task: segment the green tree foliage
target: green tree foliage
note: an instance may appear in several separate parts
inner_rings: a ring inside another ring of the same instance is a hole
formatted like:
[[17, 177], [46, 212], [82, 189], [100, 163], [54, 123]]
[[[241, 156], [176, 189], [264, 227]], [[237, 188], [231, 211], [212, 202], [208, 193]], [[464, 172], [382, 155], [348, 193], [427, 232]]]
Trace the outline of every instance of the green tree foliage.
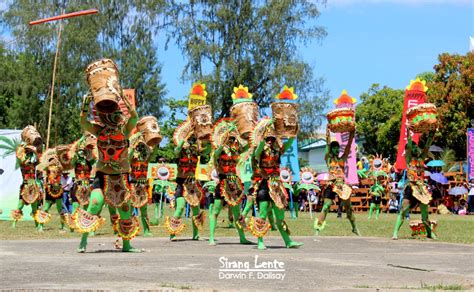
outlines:
[[165, 90], [161, 80], [161, 66], [158, 62], [154, 41], [157, 37], [156, 28], [160, 26], [158, 19], [163, 4], [159, 1], [138, 1], [126, 0], [122, 1], [100, 0], [78, 1], [19, 0], [11, 2], [7, 10], [0, 15], [1, 24], [11, 31], [16, 40], [16, 49], [12, 52], [0, 51], [0, 73], [4, 73], [0, 85], [0, 112], [6, 112], [0, 123], [8, 127], [21, 128], [29, 124], [36, 124], [44, 137], [46, 132], [53, 63], [57, 37], [58, 22], [29, 26], [30, 21], [64, 13], [94, 8], [99, 9], [99, 14], [72, 18], [62, 21], [63, 26], [55, 89], [51, 139], [52, 144], [69, 143], [80, 135], [78, 119], [82, 97], [88, 90], [84, 70], [89, 63], [103, 57], [111, 58], [119, 64], [122, 87], [136, 89], [137, 108], [140, 115], [156, 115], [159, 119], [163, 114], [163, 98]]
[[161, 133], [164, 138], [163, 142], [159, 145], [163, 145], [158, 149], [156, 158], [164, 158], [168, 162], [173, 162], [174, 158], [175, 158], [174, 149], [175, 146], [172, 141], [172, 137], [175, 130], [184, 120], [183, 117], [186, 117], [186, 112], [188, 104], [188, 100], [179, 100], [174, 98], [170, 98], [166, 100], [166, 105], [169, 110], [168, 111], [160, 126]]
[[360, 96], [361, 102], [356, 108], [356, 117], [357, 135], [364, 140], [362, 152], [369, 154], [380, 154], [386, 157], [391, 157], [392, 160], [396, 158], [396, 148], [398, 143], [400, 132], [400, 127], [403, 108], [404, 90], [393, 89], [386, 86], [382, 88], [377, 84], [373, 84], [371, 88]]
[[297, 54], [299, 46], [315, 40], [319, 42], [326, 34], [325, 29], [315, 24], [320, 12], [315, 1], [292, 1], [288, 0], [268, 1], [258, 1], [242, 0], [240, 1], [171, 1], [167, 7], [167, 21], [171, 24], [168, 28], [170, 39], [174, 39], [187, 58], [187, 63], [183, 71], [182, 79], [193, 81], [199, 80], [206, 83], [208, 94], [208, 101], [212, 107], [217, 118], [228, 115], [232, 104], [231, 95], [234, 87], [243, 84], [247, 86], [261, 109], [267, 108], [275, 95], [286, 85], [293, 86], [300, 99], [301, 133], [307, 136], [313, 134], [320, 125], [320, 114], [327, 100], [327, 91], [322, 88], [323, 80], [315, 77], [311, 66], [300, 60]]
[[466, 159], [466, 131], [474, 117], [474, 94], [473, 90], [474, 74], [474, 53], [470, 52], [465, 55], [449, 54], [445, 53], [438, 56], [439, 64], [434, 66], [435, 71], [433, 80], [427, 83], [428, 89], [427, 93], [428, 97], [427, 101], [433, 103], [438, 107], [439, 119], [439, 130], [436, 136], [437, 144], [441, 145], [445, 148], [453, 149], [458, 160], [462, 160]]

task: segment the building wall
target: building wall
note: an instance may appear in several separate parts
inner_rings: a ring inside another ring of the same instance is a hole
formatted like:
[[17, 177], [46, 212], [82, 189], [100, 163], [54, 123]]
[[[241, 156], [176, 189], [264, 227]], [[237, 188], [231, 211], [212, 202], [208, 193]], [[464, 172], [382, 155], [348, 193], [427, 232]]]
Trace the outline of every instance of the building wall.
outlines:
[[327, 171], [327, 169], [326, 164], [324, 159], [325, 151], [325, 147], [320, 147], [322, 148], [311, 149], [309, 152], [309, 163], [311, 167], [319, 173], [319, 172], [323, 172]]
[[315, 148], [308, 151], [299, 151], [298, 156], [308, 162], [311, 168], [312, 168], [318, 172], [326, 172], [327, 170], [326, 164], [324, 159], [325, 147], [317, 147], [319, 148]]

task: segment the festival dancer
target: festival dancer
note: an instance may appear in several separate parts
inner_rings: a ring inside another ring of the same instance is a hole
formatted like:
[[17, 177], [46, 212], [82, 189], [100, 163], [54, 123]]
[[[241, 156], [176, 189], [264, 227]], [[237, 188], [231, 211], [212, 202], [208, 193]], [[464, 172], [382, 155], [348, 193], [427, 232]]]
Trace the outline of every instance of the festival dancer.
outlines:
[[43, 231], [44, 224], [46, 224], [51, 218], [49, 211], [54, 202], [56, 206], [57, 211], [60, 216], [60, 230], [65, 230], [66, 221], [66, 217], [63, 211], [62, 204], [63, 206], [62, 195], [63, 191], [61, 183], [61, 177], [63, 169], [55, 148], [51, 148], [46, 150], [44, 154], [41, 157], [39, 166], [37, 167], [44, 172], [44, 180], [45, 198], [43, 210], [38, 210], [35, 214], [35, 220], [39, 222], [38, 229], [39, 231]]
[[155, 155], [152, 151], [156, 153], [157, 147], [153, 147], [159, 144], [161, 140], [158, 124], [156, 118], [151, 116], [147, 116], [140, 119], [137, 126], [138, 132], [131, 137], [130, 140], [129, 156], [131, 167], [130, 177], [131, 187], [131, 203], [134, 208], [139, 208], [140, 212], [141, 220], [144, 232], [144, 236], [148, 237], [153, 235], [150, 231], [150, 226], [148, 216], [148, 192], [149, 186], [147, 177], [148, 175], [148, 162], [150, 158]]
[[255, 147], [255, 159], [257, 163], [255, 172], [261, 180], [255, 182], [256, 199], [259, 207], [259, 218], [252, 217], [249, 224], [251, 231], [258, 239], [258, 249], [266, 249], [263, 239], [271, 225], [266, 220], [272, 209], [276, 217], [276, 225], [284, 241], [287, 248], [295, 248], [304, 244], [292, 241], [289, 235], [289, 229], [284, 219], [288, 196], [284, 187], [280, 179], [280, 159], [287, 149], [292, 145], [294, 138], [290, 138], [284, 145], [277, 135], [271, 119], [267, 118], [263, 118], [257, 125], [252, 140]]
[[408, 181], [405, 186], [403, 194], [404, 194], [402, 204], [393, 233], [392, 239], [398, 239], [398, 232], [404, 221], [404, 219], [409, 211], [419, 205], [423, 224], [426, 230], [428, 238], [437, 239], [436, 235], [433, 231], [433, 227], [428, 215], [429, 203], [432, 200], [431, 195], [424, 182], [424, 162], [428, 154], [436, 130], [428, 134], [424, 147], [422, 148], [415, 142], [412, 139], [410, 132], [410, 126], [407, 124], [407, 142], [405, 150], [405, 157], [407, 168], [407, 175]]
[[[86, 70], [100, 124], [91, 122], [87, 120], [91, 98], [89, 94], [84, 98], [80, 120], [81, 127], [97, 137], [98, 159], [96, 166], [96, 171], [89, 203], [87, 210], [77, 209], [73, 217], [77, 230], [83, 234], [77, 252], [86, 252], [88, 233], [96, 230], [106, 221], [99, 216], [105, 200], [107, 204], [118, 209], [120, 216], [115, 223], [115, 228], [123, 241], [122, 252], [140, 252], [141, 250], [133, 248], [130, 241], [139, 231], [139, 223], [137, 219], [132, 217], [132, 210], [130, 202], [130, 188], [129, 179], [130, 165], [128, 157], [129, 138], [137, 123], [137, 114], [134, 108], [127, 99], [122, 96], [122, 91], [118, 81], [118, 70], [116, 64], [111, 59], [103, 59], [89, 65]], [[116, 100], [123, 100], [130, 116], [125, 123], [125, 117], [117, 103]], [[103, 98], [108, 98], [108, 108], [98, 106]]]
[[[17, 165], [19, 165], [22, 175], [23, 181], [20, 187], [20, 193], [18, 206], [16, 210], [12, 210], [11, 215], [13, 220], [12, 227], [15, 228], [17, 223], [23, 216], [22, 208], [26, 205], [31, 205], [33, 215], [36, 214], [38, 207], [38, 203], [41, 198], [41, 183], [36, 178], [35, 170], [39, 162], [39, 157], [41, 152], [42, 142], [40, 134], [33, 126], [29, 125], [22, 130], [21, 137], [22, 141], [16, 150]], [[35, 219], [35, 226], [38, 227], [38, 223]]]
[[90, 134], [82, 136], [73, 146], [71, 149], [72, 157], [71, 163], [73, 167], [75, 178], [73, 188], [71, 193], [72, 205], [72, 209], [71, 214], [74, 214], [76, 209], [80, 207], [87, 209], [91, 191], [91, 176], [92, 170], [96, 162], [97, 158], [94, 152], [96, 152], [96, 138]]
[[[176, 145], [175, 149], [175, 153], [177, 160], [177, 176], [176, 180], [177, 186], [175, 196], [175, 212], [173, 217], [167, 217], [165, 223], [170, 236], [170, 240], [176, 240], [176, 236], [183, 230], [185, 226], [181, 217], [184, 211], [186, 202], [189, 204], [192, 210], [193, 240], [199, 240], [199, 230], [203, 227], [205, 213], [200, 210], [200, 203], [203, 196], [203, 191], [199, 181], [195, 178], [196, 170], [199, 160], [199, 156], [206, 156], [211, 152], [210, 135], [212, 131], [211, 112], [210, 106], [205, 105], [193, 107], [189, 111], [189, 118], [176, 129], [173, 135], [173, 141]], [[207, 94], [204, 84], [197, 83], [193, 85], [190, 93], [191, 97], [198, 96], [205, 99]]]
[[177, 235], [184, 229], [185, 225], [181, 218], [184, 211], [186, 202], [190, 204], [192, 211], [193, 234], [192, 239], [197, 241], [199, 238], [199, 229], [201, 229], [204, 222], [204, 213], [200, 211], [199, 207], [202, 196], [202, 189], [199, 183], [195, 178], [196, 167], [197, 167], [199, 153], [206, 150], [200, 150], [195, 136], [191, 133], [189, 138], [178, 143], [178, 144], [174, 151], [178, 158], [178, 171], [176, 180], [177, 186], [175, 196], [175, 212], [173, 217], [166, 217], [166, 225], [170, 236], [170, 240], [175, 240]]
[[325, 228], [326, 223], [325, 219], [330, 208], [337, 195], [342, 202], [342, 204], [346, 210], [347, 218], [350, 222], [352, 227], [352, 232], [360, 237], [360, 233], [356, 225], [350, 199], [350, 195], [352, 191], [351, 187], [345, 184], [345, 179], [344, 170], [346, 162], [350, 152], [351, 145], [353, 141], [355, 130], [351, 130], [348, 141], [342, 156], [339, 156], [340, 146], [337, 141], [332, 141], [331, 143], [330, 130], [328, 126], [326, 133], [326, 138], [327, 144], [325, 152], [325, 158], [328, 168], [330, 176], [328, 183], [324, 191], [324, 204], [319, 218], [316, 218], [313, 226], [317, 235]]
[[379, 182], [379, 177], [375, 175], [375, 182], [371, 187], [369, 190], [369, 193], [371, 197], [370, 209], [369, 210], [368, 218], [370, 221], [374, 209], [376, 210], [375, 217], [376, 220], [378, 220], [380, 212], [380, 206], [382, 198], [382, 197], [385, 193], [385, 189]]
[[240, 138], [236, 125], [229, 119], [223, 119], [216, 123], [212, 137], [214, 165], [217, 171], [219, 178], [219, 182], [214, 195], [214, 202], [210, 216], [210, 226], [209, 245], [216, 245], [214, 237], [217, 220], [222, 207], [223, 199], [225, 200], [234, 218], [240, 218], [239, 222], [236, 224], [241, 244], [250, 244], [251, 242], [246, 239], [244, 231], [245, 225], [244, 217], [240, 213], [240, 203], [244, 196], [243, 185], [240, 179], [237, 175], [237, 165], [239, 158], [241, 145]]
[[[241, 85], [237, 87], [234, 87], [232, 97], [233, 105], [230, 110], [231, 112], [231, 118], [236, 125], [240, 136], [240, 156], [237, 167], [237, 175], [244, 183], [244, 193], [246, 197], [246, 201], [242, 216], [245, 218], [254, 207], [255, 199], [252, 191], [250, 191], [252, 184], [253, 169], [252, 165], [254, 164], [253, 157], [253, 149], [251, 149], [250, 137], [253, 130], [258, 121], [258, 104], [252, 100], [252, 94], [248, 91], [248, 87]], [[248, 178], [244, 178], [244, 176], [248, 176]]]

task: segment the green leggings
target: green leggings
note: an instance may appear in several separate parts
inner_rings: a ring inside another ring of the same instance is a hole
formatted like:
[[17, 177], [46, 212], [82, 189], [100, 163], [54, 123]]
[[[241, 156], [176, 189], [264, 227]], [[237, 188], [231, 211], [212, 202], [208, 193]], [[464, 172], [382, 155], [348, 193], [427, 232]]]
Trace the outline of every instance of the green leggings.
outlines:
[[146, 204], [141, 207], [140, 208], [141, 221], [143, 226], [145, 236], [152, 236], [152, 234], [150, 231], [150, 226], [148, 218], [148, 212], [147, 208], [148, 204]]
[[[269, 201], [260, 201], [259, 204], [259, 218], [266, 220], [269, 214], [272, 210], [272, 208], [276, 218], [276, 225], [285, 243], [286, 247], [290, 248], [302, 246], [302, 243], [292, 241], [289, 235], [289, 231], [285, 223], [284, 225], [285, 210], [279, 209], [274, 204], [271, 208]], [[266, 249], [263, 241], [263, 237], [258, 237], [258, 249]]]
[[[62, 198], [59, 198], [54, 200], [58, 214], [61, 215], [62, 213]], [[53, 204], [53, 201], [49, 200], [46, 200], [45, 203], [44, 207], [43, 205], [44, 212], [49, 213], [49, 211]], [[60, 227], [61, 229], [65, 228], [65, 222], [62, 217], [60, 221]], [[39, 228], [42, 229], [43, 227], [43, 223], [39, 224]]]
[[[95, 189], [91, 192], [90, 201], [87, 210], [87, 212], [93, 215], [100, 215], [102, 208], [104, 204], [104, 197], [101, 189]], [[120, 220], [126, 220], [131, 218], [132, 208], [130, 202], [128, 202], [119, 208], [117, 208], [120, 215]], [[85, 250], [89, 233], [86, 232], [82, 234], [81, 242], [79, 248]], [[134, 251], [134, 249], [131, 245], [129, 240], [123, 240], [123, 251]]]
[[[355, 221], [356, 221], [352, 208], [350, 199], [346, 200], [342, 200], [342, 206], [345, 208], [346, 212], [347, 219], [349, 220], [352, 227], [353, 232], [354, 232], [358, 233], [357, 228]], [[324, 223], [327, 215], [333, 202], [331, 199], [325, 197], [323, 207], [320, 215], [318, 219], [315, 219], [319, 221], [314, 225], [319, 225], [323, 226]]]
[[[181, 218], [183, 213], [185, 209], [186, 203], [184, 197], [178, 197], [176, 200], [176, 205], [175, 207], [176, 209], [174, 213], [173, 217], [177, 218]], [[195, 224], [193, 220], [193, 239], [197, 240], [199, 237], [199, 230], [197, 226]], [[199, 214], [200, 210], [199, 206], [191, 207], [193, 216], [197, 216]], [[170, 238], [174, 238], [175, 236], [170, 234]]]
[[[35, 202], [31, 204], [32, 214], [34, 215], [36, 212], [38, 208], [38, 201], [35, 201]], [[17, 208], [18, 211], [19, 209], [21, 212], [25, 205], [25, 202], [20, 198]], [[15, 227], [17, 222], [15, 219], [12, 226]], [[35, 222], [35, 226], [37, 226], [38, 225], [36, 221]]]
[[[215, 199], [209, 218], [210, 226], [209, 245], [215, 245], [214, 234], [215, 236], [215, 230], [217, 223], [217, 219], [221, 211], [222, 207], [222, 199]], [[245, 244], [250, 243], [246, 238], [243, 230], [239, 224], [234, 224], [237, 230], [239, 235], [240, 243]], [[230, 207], [233, 217], [237, 222], [240, 216], [240, 205], [235, 205], [237, 206]]]
[[376, 211], [375, 216], [377, 220], [379, 218], [380, 210], [380, 203], [376, 204], [377, 203], [371, 203], [370, 206], [369, 212], [368, 219], [371, 219], [374, 208]]
[[[410, 200], [406, 199], [404, 199], [402, 203], [402, 207], [399, 214], [397, 218], [397, 221], [394, 229], [392, 238], [396, 239], [397, 237], [398, 239], [398, 233], [400, 228], [404, 222], [404, 220], [408, 212], [412, 209], [416, 207], [416, 204], [413, 206], [410, 205]], [[432, 238], [436, 239], [436, 236], [433, 231], [432, 233], [431, 224], [429, 220], [429, 215], [428, 206], [429, 205], [420, 203], [420, 205], [419, 203], [421, 213], [422, 221], [425, 226], [427, 233], [428, 238]]]

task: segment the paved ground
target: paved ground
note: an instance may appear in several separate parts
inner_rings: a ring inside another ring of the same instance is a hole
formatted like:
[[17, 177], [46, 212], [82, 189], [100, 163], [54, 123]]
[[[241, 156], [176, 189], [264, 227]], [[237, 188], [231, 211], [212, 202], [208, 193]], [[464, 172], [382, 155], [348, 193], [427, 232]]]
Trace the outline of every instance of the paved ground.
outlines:
[[[171, 242], [164, 238], [139, 238], [134, 240], [135, 246], [147, 250], [136, 255], [114, 251], [113, 238], [91, 238], [87, 254], [78, 254], [74, 251], [79, 240], [42, 240], [0, 241], [0, 289], [114, 289], [131, 290], [164, 288], [168, 290], [181, 289], [222, 290], [252, 290], [258, 287], [268, 290], [366, 290], [373, 291], [377, 288], [395, 290], [435, 286], [461, 285], [467, 289], [474, 289], [474, 246], [414, 240], [391, 241], [387, 239], [361, 237], [320, 237], [316, 240], [312, 237], [300, 237], [296, 239], [306, 244], [298, 250], [282, 248], [281, 238], [267, 238], [267, 251], [258, 251], [255, 246], [237, 245], [237, 238], [221, 238], [216, 247], [207, 246], [207, 242], [186, 240]], [[224, 277], [244, 277], [240, 279], [218, 279]], [[257, 279], [261, 277], [283, 278], [284, 279]], [[238, 264], [244, 271], [234, 271]], [[227, 266], [223, 267], [224, 257], [228, 259]], [[232, 272], [219, 270], [223, 268], [232, 269]], [[255, 267], [255, 256], [259, 257]]]

